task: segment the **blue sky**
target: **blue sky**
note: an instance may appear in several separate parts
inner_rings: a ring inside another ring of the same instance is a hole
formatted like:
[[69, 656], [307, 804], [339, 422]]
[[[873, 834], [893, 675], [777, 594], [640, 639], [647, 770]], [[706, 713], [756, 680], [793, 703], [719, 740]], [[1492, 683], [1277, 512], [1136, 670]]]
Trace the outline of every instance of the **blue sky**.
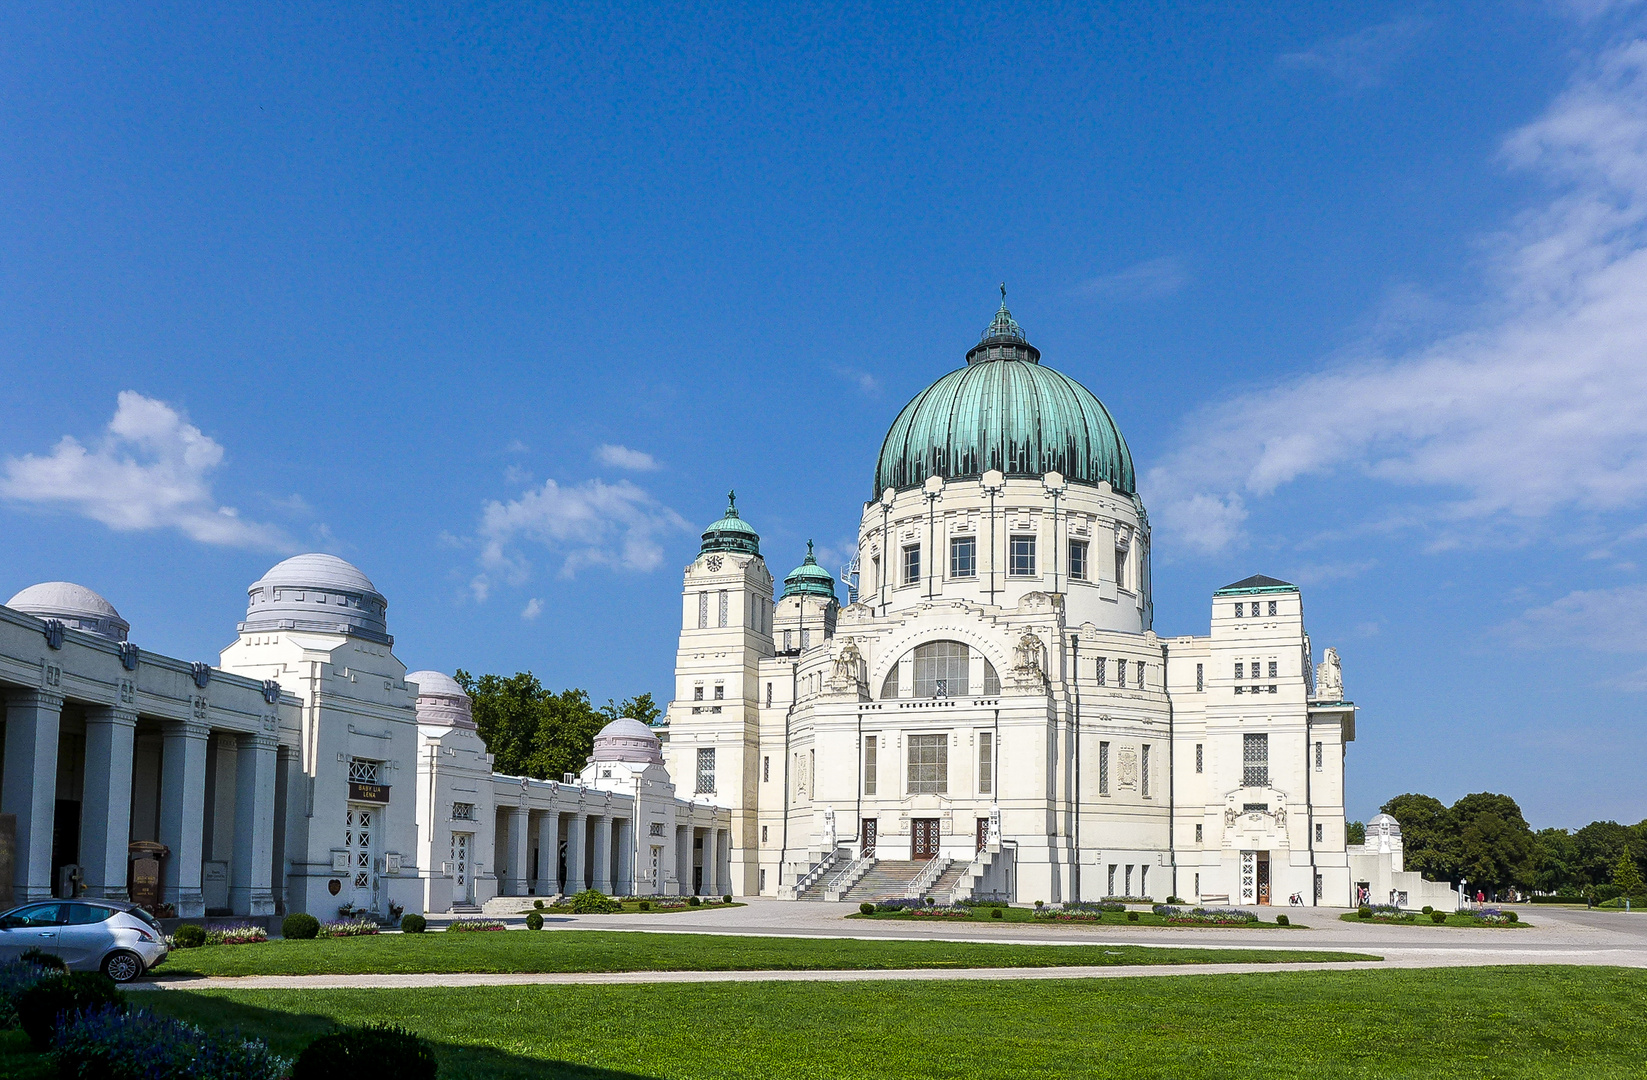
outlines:
[[322, 548], [355, 561], [388, 597], [398, 653], [412, 667], [534, 673], [604, 698], [670, 691], [679, 573], [733, 486], [779, 577], [813, 536], [836, 563], [849, 551], [881, 438], [899, 406], [960, 360], [993, 311], [998, 281], [1044, 359], [1094, 389], [1123, 426], [1155, 525], [1157, 630], [1204, 634], [1211, 589], [1258, 571], [1301, 582], [1315, 646], [1337, 645], [1362, 718], [1348, 764], [1353, 817], [1402, 792], [1508, 791], [1537, 826], [1642, 819], [1647, 630], [1647, 17], [1635, 4], [1590, 3], [1002, 6], [935, 16], [928, 6], [429, 8], [278, 5], [232, 13], [185, 5], [8, 7], [0, 28], [0, 594], [46, 579], [74, 579], [110, 597], [145, 648], [208, 660], [231, 639], [250, 582], [285, 553]]

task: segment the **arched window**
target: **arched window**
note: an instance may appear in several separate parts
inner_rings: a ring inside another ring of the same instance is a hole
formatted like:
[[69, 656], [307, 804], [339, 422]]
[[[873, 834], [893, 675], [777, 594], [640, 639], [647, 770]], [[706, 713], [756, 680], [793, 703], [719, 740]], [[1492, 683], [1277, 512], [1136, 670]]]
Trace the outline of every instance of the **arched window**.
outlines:
[[914, 653], [913, 697], [921, 698], [964, 696], [969, 692], [968, 681], [969, 651], [965, 644], [953, 641], [936, 641], [918, 646]]
[[890, 699], [899, 697], [899, 666], [895, 663], [884, 680], [881, 695], [881, 699]]

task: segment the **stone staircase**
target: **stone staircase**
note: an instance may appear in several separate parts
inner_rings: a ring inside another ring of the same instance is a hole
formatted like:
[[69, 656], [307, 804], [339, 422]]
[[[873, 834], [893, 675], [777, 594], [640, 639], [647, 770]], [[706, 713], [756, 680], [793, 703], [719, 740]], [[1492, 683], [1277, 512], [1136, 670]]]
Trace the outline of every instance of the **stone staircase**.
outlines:
[[853, 903], [885, 901], [902, 898], [910, 885], [926, 866], [927, 861], [901, 860], [879, 860], [869, 871], [842, 899]]
[[969, 863], [958, 860], [953, 862], [927, 891], [926, 895], [933, 897], [939, 904], [947, 904], [955, 888], [970, 868]]
[[[513, 896], [495, 896], [485, 901], [481, 908], [468, 908], [472, 912], [478, 911], [482, 916], [490, 918], [518, 916], [524, 911], [534, 910], [534, 900], [542, 899], [547, 907], [555, 897]], [[455, 905], [452, 912], [456, 913], [460, 910]]]

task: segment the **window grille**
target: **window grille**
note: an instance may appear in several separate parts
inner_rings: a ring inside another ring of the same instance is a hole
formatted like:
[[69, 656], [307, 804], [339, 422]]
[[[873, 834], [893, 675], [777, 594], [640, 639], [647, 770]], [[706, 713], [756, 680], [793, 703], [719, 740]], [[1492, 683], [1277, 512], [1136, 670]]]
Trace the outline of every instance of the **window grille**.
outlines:
[[773, 682], [767, 682], [765, 692], [765, 707], [771, 708], [773, 701]]
[[660, 821], [655, 821], [650, 823], [649, 828], [649, 835], [655, 837], [662, 837], [664, 834], [664, 823]]
[[923, 698], [962, 696], [969, 693], [969, 650], [963, 643], [952, 641], [937, 641], [917, 646], [914, 652], [913, 696]]
[[1276, 616], [1278, 613], [1277, 601], [1268, 601], [1268, 609], [1267, 614], [1270, 616]]
[[1204, 663], [1197, 663], [1196, 668], [1196, 692], [1204, 692]]
[[1243, 787], [1269, 787], [1268, 760], [1268, 733], [1248, 733], [1243, 735]]
[[1123, 895], [1132, 896], [1132, 880], [1134, 865], [1126, 863], [1124, 871], [1125, 891]]
[[1195, 827], [1195, 842], [1199, 843], [1203, 842], [1203, 835], [1204, 825], [1199, 823]]
[[1121, 688], [1125, 688], [1127, 680], [1127, 670], [1128, 662], [1124, 659], [1117, 659], [1117, 686]]
[[[1110, 742], [1100, 742], [1099, 751], [1098, 782], [1100, 795], [1108, 795], [1110, 791], [1110, 772], [1109, 768]], [[1110, 894], [1113, 895], [1113, 882], [1112, 880]], [[1113, 878], [1113, 866], [1111, 872]]]
[[725, 700], [725, 688], [723, 683], [717, 683], [714, 687], [714, 700]]
[[1243, 618], [1244, 616], [1245, 607], [1244, 602], [1239, 602], [1235, 604], [1235, 618]]
[[1321, 771], [1323, 767], [1323, 744], [1320, 740], [1314, 743], [1314, 766], [1317, 771]]
[[762, 757], [762, 782], [770, 782], [770, 756], [767, 755]]
[[950, 549], [950, 576], [956, 578], [971, 578], [976, 576], [976, 539], [972, 537], [951, 538]]
[[878, 736], [865, 736], [864, 753], [864, 794], [869, 795], [877, 795], [878, 773]]
[[793, 650], [792, 630], [786, 629], [783, 633], [783, 648], [786, 653]]
[[1268, 663], [1268, 677], [1273, 679], [1278, 677], [1278, 661], [1274, 660], [1270, 660]]
[[918, 583], [921, 575], [921, 554], [919, 545], [912, 545], [903, 548], [903, 585], [910, 585]]
[[1261, 675], [1260, 661], [1256, 658], [1251, 661], [1250, 670], [1250, 677], [1255, 680], [1259, 679]]
[[1117, 864], [1108, 864], [1108, 878], [1106, 895], [1111, 896], [1117, 895], [1115, 889], [1117, 868]]
[[694, 690], [693, 701], [700, 701], [704, 700], [704, 688], [702, 684], [698, 684], [694, 686]]
[[1017, 577], [1032, 577], [1036, 575], [1036, 537], [1026, 535], [1013, 535], [1009, 542], [1009, 575]]
[[[761, 828], [761, 843], [764, 844], [768, 842], [769, 834], [769, 827], [764, 824]], [[764, 871], [762, 871], [763, 879], [764, 884]]]
[[1145, 664], [1142, 660], [1135, 662], [1136, 676], [1136, 688], [1140, 690], [1144, 689], [1145, 677]]
[[475, 817], [475, 806], [471, 803], [454, 802], [452, 806], [451, 816], [453, 820], [466, 821], [473, 821]]
[[351, 782], [367, 784], [379, 784], [379, 762], [356, 758], [350, 758], [348, 778]]
[[908, 739], [908, 789], [910, 794], [934, 793], [947, 794], [947, 761], [948, 735], [911, 735]]
[[1106, 686], [1106, 658], [1099, 655], [1096, 659], [1096, 681], [1098, 686]]
[[1127, 549], [1123, 546], [1116, 546], [1114, 554], [1114, 571], [1117, 588], [1121, 590], [1127, 590]]
[[725, 590], [719, 591], [718, 610], [718, 623], [719, 627], [726, 627], [728, 624], [729, 602], [729, 593]]
[[699, 596], [698, 625], [700, 629], [708, 627], [708, 592], [700, 592]]
[[993, 732], [979, 732], [979, 778], [978, 789], [980, 794], [988, 795], [993, 793]]
[[803, 628], [800, 633], [800, 639], [801, 649], [809, 648], [811, 643], [811, 628]]
[[1319, 843], [1323, 842], [1324, 831], [1322, 823], [1315, 823], [1315, 841]]
[[696, 794], [713, 794], [715, 790], [716, 749], [699, 747], [697, 751], [697, 761]]
[[1072, 540], [1069, 544], [1069, 576], [1070, 580], [1083, 581], [1087, 580], [1088, 543], [1084, 541]]
[[1148, 889], [1147, 878], [1149, 866], [1143, 864], [1140, 869], [1139, 896], [1149, 896]]
[[1234, 677], [1238, 680], [1243, 679], [1245, 670], [1244, 662], [1235, 662], [1234, 669]]
[[1146, 744], [1142, 746], [1141, 761], [1141, 793], [1144, 798], [1150, 797], [1150, 745]]
[[1195, 771], [1199, 774], [1204, 772], [1204, 744], [1196, 744], [1195, 749]]

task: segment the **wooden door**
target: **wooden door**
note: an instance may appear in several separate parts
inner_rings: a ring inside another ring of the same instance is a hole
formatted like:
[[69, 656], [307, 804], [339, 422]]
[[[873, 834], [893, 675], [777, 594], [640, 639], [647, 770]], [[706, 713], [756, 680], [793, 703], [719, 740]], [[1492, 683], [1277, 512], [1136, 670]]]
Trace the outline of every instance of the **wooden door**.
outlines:
[[930, 860], [938, 855], [939, 843], [939, 819], [912, 819], [912, 858], [919, 860]]
[[866, 818], [861, 820], [860, 855], [865, 857], [874, 856], [876, 849], [876, 843], [878, 827], [878, 819], [872, 818]]
[[1266, 905], [1271, 904], [1270, 861], [1268, 852], [1259, 852], [1257, 858], [1257, 904]]

